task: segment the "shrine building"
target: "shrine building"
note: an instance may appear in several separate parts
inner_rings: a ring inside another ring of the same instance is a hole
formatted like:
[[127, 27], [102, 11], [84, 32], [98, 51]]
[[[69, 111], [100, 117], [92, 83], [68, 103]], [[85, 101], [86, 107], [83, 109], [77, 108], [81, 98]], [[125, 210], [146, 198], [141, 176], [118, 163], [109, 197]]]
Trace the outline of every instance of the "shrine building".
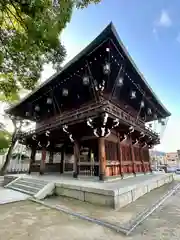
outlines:
[[[29, 173], [38, 172], [41, 174], [71, 174], [75, 179], [83, 175], [97, 177], [103, 181], [107, 179], [117, 177], [124, 178], [128, 176], [134, 176], [151, 172], [149, 149], [160, 143], [160, 137], [152, 128], [152, 121], [159, 121], [163, 126], [165, 119], [171, 115], [157, 97], [138, 69], [122, 43], [112, 23], [110, 23], [89, 45], [68, 63], [64, 66], [62, 70], [51, 77], [24, 99], [17, 104], [7, 110], [8, 114], [18, 118], [30, 120], [36, 122], [36, 127], [30, 131], [19, 134], [19, 142], [27, 146], [31, 151], [30, 164]], [[36, 152], [41, 153], [41, 160], [37, 162], [36, 157]]]

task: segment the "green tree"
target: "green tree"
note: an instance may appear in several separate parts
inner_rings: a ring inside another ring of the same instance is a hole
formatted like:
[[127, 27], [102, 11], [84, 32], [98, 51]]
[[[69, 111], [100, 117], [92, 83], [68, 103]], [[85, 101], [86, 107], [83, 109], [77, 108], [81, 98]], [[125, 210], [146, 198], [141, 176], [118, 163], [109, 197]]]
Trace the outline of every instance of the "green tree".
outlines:
[[[10, 117], [10, 118], [12, 121], [14, 128], [14, 130], [11, 136], [9, 133], [9, 135], [8, 142], [9, 140], [8, 150], [7, 152], [5, 161], [1, 169], [0, 170], [0, 175], [4, 175], [6, 171], [8, 165], [12, 156], [12, 154], [14, 147], [16, 144], [18, 140], [18, 134], [21, 133], [22, 127], [24, 126], [28, 126], [30, 122], [29, 122], [26, 120], [20, 120], [16, 118]], [[7, 135], [4, 136], [7, 138]], [[0, 136], [1, 137], [1, 134]], [[1, 141], [1, 138], [0, 139]]]
[[[21, 90], [33, 90], [37, 84], [44, 64], [51, 63], [56, 70], [60, 69], [62, 61], [63, 61], [66, 54], [65, 48], [60, 41], [60, 34], [70, 20], [74, 8], [82, 8], [86, 7], [91, 3], [98, 3], [102, 0], [21, 0], [0, 0], [0, 101], [11, 103], [19, 100], [19, 95]], [[11, 119], [14, 126], [14, 131], [11, 137], [11, 143], [9, 147], [5, 162], [0, 173], [4, 173], [11, 157], [12, 151], [17, 140], [18, 133], [24, 123], [16, 119]]]
[[59, 38], [62, 31], [71, 18], [73, 9], [75, 8], [82, 8], [86, 7], [91, 3], [97, 3], [101, 0], [19, 0], [0, 0], [0, 99], [4, 97], [4, 96], [10, 100], [19, 99], [19, 91], [22, 89], [31, 90], [35, 88], [40, 76], [44, 63], [51, 63], [55, 69], [60, 69], [62, 61], [63, 61], [66, 54], [65, 48], [61, 43]]
[[5, 127], [0, 124], [0, 153], [4, 153], [9, 147], [11, 143], [11, 134], [5, 130]]

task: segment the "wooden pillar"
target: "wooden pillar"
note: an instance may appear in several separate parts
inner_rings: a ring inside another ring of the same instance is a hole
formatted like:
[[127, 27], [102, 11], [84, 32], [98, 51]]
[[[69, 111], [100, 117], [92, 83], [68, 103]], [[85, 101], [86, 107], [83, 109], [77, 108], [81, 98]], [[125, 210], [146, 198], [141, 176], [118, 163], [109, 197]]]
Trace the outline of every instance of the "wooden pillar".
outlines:
[[133, 174], [136, 175], [136, 165], [135, 160], [134, 147], [133, 146], [131, 136], [130, 138], [130, 142], [131, 152], [131, 156], [132, 160], [131, 158], [132, 162], [133, 170]]
[[52, 151], [50, 151], [49, 154], [49, 163], [53, 163], [54, 152]]
[[45, 166], [46, 162], [45, 163], [46, 159], [46, 150], [44, 147], [42, 150], [42, 155], [40, 165], [40, 173], [41, 175], [44, 174], [45, 170]]
[[147, 153], [149, 166], [149, 170], [152, 174], [151, 162], [150, 159], [149, 148], [147, 148]]
[[64, 145], [61, 149], [61, 159], [60, 168], [60, 172], [61, 174], [64, 173], [65, 164], [64, 159], [64, 151], [65, 153], [64, 149]]
[[31, 171], [32, 165], [35, 161], [36, 149], [33, 147], [31, 151], [30, 161], [29, 168], [28, 174], [29, 173], [30, 175]]
[[106, 160], [105, 145], [105, 139], [103, 137], [99, 137], [101, 138], [98, 138], [98, 150], [99, 166], [99, 180], [103, 181], [105, 178], [106, 174], [105, 169], [106, 171]]
[[120, 168], [118, 169], [120, 169], [120, 173], [123, 178], [123, 172], [122, 167], [123, 169], [122, 164], [122, 152], [120, 140], [120, 135], [119, 132], [117, 137], [118, 139], [117, 145], [118, 147], [118, 159], [120, 164]]
[[74, 157], [73, 172], [73, 177], [76, 178], [78, 177], [79, 173], [79, 164], [80, 152], [80, 148], [79, 143], [76, 139], [74, 142]]
[[142, 167], [144, 174], [146, 173], [145, 169], [144, 156], [143, 152], [143, 148], [139, 146], [140, 150], [140, 155], [142, 166]]

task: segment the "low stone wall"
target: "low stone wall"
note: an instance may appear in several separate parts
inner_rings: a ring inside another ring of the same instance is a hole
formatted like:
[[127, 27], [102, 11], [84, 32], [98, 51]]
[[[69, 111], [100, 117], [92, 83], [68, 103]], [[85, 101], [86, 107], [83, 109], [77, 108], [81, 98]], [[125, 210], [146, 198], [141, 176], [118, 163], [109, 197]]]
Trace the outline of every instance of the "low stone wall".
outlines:
[[100, 189], [85, 187], [76, 186], [65, 184], [60, 183], [56, 183], [56, 186], [55, 193], [60, 196], [63, 196], [72, 198], [91, 203], [97, 205], [101, 205], [111, 207], [115, 209], [119, 209], [125, 206], [134, 201], [145, 194], [156, 188], [160, 187], [165, 184], [169, 183], [173, 181], [173, 174], [167, 174], [165, 175], [161, 175], [157, 176], [157, 178], [146, 181], [144, 183], [140, 183], [136, 185], [132, 185], [125, 188], [122, 188], [114, 190], [110, 190]]

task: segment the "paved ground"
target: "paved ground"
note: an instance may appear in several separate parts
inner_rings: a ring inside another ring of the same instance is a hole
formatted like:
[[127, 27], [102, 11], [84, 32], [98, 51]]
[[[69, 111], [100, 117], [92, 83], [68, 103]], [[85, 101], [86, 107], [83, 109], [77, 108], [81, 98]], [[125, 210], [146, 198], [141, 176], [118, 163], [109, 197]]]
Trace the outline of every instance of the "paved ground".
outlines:
[[38, 204], [27, 201], [3, 205], [0, 205], [0, 239], [7, 240], [25, 240], [23, 239], [32, 240], [83, 240], [85, 239], [90, 240], [99, 240], [103, 239], [118, 240], [171, 240], [180, 240], [180, 223], [179, 219], [180, 215], [180, 193], [175, 194], [177, 195], [171, 197], [164, 205], [153, 214], [134, 232], [133, 236], [126, 237], [105, 228], [76, 218], [48, 208]]
[[[103, 227], [77, 218], [26, 200], [24, 201], [0, 205], [0, 239], [7, 240], [25, 240], [23, 239], [32, 240], [64, 240], [68, 239], [75, 240], [99, 240], [103, 239], [116, 240], [178, 240], [180, 239], [180, 191], [170, 198], [146, 220], [136, 229], [132, 236], [127, 237]], [[81, 213], [100, 218], [115, 223], [120, 224], [124, 223], [125, 225], [133, 216], [133, 218], [149, 204], [152, 203], [162, 195], [168, 186], [164, 186], [163, 188], [158, 189], [139, 199], [137, 201], [117, 212], [109, 210], [104, 214], [104, 209], [98, 208], [99, 209], [92, 208], [92, 205], [75, 204], [71, 201], [56, 199], [60, 205], [69, 208], [80, 211]], [[3, 202], [3, 197], [8, 202], [12, 201], [12, 198], [18, 200], [26, 199], [28, 197], [24, 194], [18, 193], [8, 189], [4, 189], [0, 188], [0, 201]]]
[[0, 205], [3, 204], [13, 202], [24, 200], [26, 200], [29, 196], [25, 194], [15, 191], [8, 189], [6, 189], [2, 187], [0, 187]]
[[[69, 239], [74, 240], [99, 240], [103, 239], [118, 240], [169, 240], [179, 240], [180, 238], [180, 196], [180, 192], [178, 192], [164, 203], [162, 207], [155, 212], [136, 229], [132, 236], [126, 237], [108, 229], [63, 213], [26, 200], [19, 202], [0, 205], [0, 239], [7, 240], [25, 240], [23, 239], [32, 240], [65, 240]], [[128, 209], [133, 209], [136, 207], [132, 205]], [[145, 204], [141, 199], [141, 204], [138, 206]]]

